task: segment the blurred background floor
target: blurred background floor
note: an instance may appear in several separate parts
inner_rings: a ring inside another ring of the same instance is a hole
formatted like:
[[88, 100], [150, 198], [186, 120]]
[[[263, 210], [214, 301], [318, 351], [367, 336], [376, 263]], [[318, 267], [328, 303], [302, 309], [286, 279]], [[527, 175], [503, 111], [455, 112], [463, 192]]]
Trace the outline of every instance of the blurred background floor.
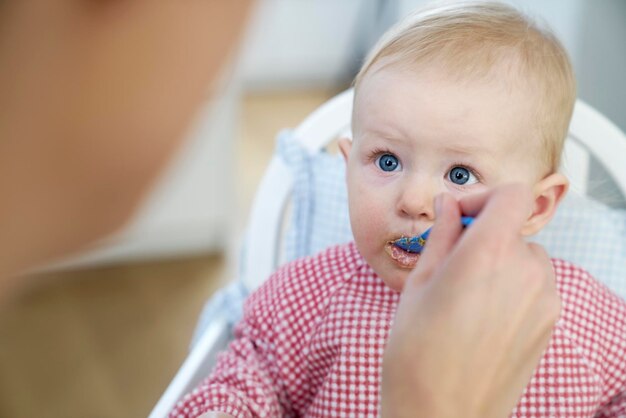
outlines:
[[[185, 357], [196, 320], [206, 299], [229, 278], [225, 268], [225, 256], [218, 254], [207, 254], [185, 259], [163, 260], [71, 271], [49, 273], [7, 303], [0, 311], [0, 417], [22, 418], [31, 417], [59, 418], [112, 417], [118, 418], [147, 416]], [[295, 126], [314, 109], [334, 94], [323, 91], [247, 95], [243, 100], [239, 140], [237, 144], [238, 185], [240, 213], [247, 214], [256, 187], [273, 151], [275, 134], [282, 128]]]

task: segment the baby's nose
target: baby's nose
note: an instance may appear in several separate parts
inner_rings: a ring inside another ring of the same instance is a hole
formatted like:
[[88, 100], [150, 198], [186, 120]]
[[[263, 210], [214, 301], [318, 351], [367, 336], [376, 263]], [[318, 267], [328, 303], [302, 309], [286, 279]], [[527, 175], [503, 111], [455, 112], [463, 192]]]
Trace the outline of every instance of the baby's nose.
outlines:
[[412, 183], [411, 185], [407, 185], [402, 191], [398, 200], [398, 210], [401, 215], [405, 217], [409, 217], [413, 219], [417, 219], [434, 220], [434, 198], [437, 192], [433, 186], [427, 183]]

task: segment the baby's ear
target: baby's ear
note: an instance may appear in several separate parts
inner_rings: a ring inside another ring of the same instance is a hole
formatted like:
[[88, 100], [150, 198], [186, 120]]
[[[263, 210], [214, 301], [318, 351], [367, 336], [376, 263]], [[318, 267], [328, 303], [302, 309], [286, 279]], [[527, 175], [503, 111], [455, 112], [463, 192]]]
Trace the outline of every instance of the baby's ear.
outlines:
[[350, 151], [352, 147], [352, 140], [346, 137], [342, 137], [338, 139], [338, 146], [342, 155], [343, 155], [345, 161], [348, 162]]
[[538, 233], [553, 217], [559, 204], [565, 195], [569, 187], [569, 182], [565, 176], [559, 173], [553, 173], [536, 183], [533, 189], [535, 199], [532, 213], [526, 222], [522, 230], [522, 234], [526, 236]]

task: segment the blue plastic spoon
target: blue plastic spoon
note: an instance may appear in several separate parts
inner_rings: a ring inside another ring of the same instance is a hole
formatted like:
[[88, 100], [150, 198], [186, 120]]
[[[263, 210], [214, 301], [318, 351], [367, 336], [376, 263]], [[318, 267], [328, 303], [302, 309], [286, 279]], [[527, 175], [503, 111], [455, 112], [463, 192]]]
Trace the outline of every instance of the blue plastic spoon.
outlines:
[[[406, 237], [400, 238], [393, 242], [393, 244], [404, 250], [408, 252], [415, 253], [421, 253], [426, 243], [428, 237], [432, 228], [429, 228], [419, 236], [409, 237], [411, 238]], [[473, 222], [474, 218], [472, 217], [461, 217], [461, 224], [465, 227], [469, 226]]]

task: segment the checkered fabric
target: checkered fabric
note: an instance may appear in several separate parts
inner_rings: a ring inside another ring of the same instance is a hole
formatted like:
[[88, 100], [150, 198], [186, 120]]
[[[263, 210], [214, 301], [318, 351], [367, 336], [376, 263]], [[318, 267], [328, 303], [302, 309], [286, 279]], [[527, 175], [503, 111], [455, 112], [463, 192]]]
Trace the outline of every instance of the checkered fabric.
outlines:
[[572, 194], [566, 197], [549, 225], [532, 239], [543, 245], [552, 257], [566, 259], [583, 267], [622, 297], [626, 299], [626, 210], [612, 209], [589, 199], [578, 196]]
[[[400, 295], [388, 288], [361, 257], [354, 243], [329, 248], [317, 256], [300, 259], [279, 269], [245, 304], [243, 321], [236, 327], [236, 338], [219, 358], [213, 373], [195, 390], [178, 403], [170, 417], [195, 417], [207, 411], [218, 411], [241, 417], [374, 417], [378, 416], [382, 355]], [[557, 283], [562, 302], [562, 311], [548, 348], [511, 417], [626, 417], [626, 303], [584, 271], [564, 261], [553, 260]]]
[[292, 206], [291, 221], [286, 233], [283, 258], [285, 262], [317, 253], [330, 246], [351, 241], [352, 237], [347, 202], [347, 191], [345, 179], [345, 164], [341, 155], [328, 153], [324, 151], [311, 156], [293, 136], [292, 131], [286, 130], [279, 134], [277, 142], [277, 153], [289, 166], [293, 175]]

